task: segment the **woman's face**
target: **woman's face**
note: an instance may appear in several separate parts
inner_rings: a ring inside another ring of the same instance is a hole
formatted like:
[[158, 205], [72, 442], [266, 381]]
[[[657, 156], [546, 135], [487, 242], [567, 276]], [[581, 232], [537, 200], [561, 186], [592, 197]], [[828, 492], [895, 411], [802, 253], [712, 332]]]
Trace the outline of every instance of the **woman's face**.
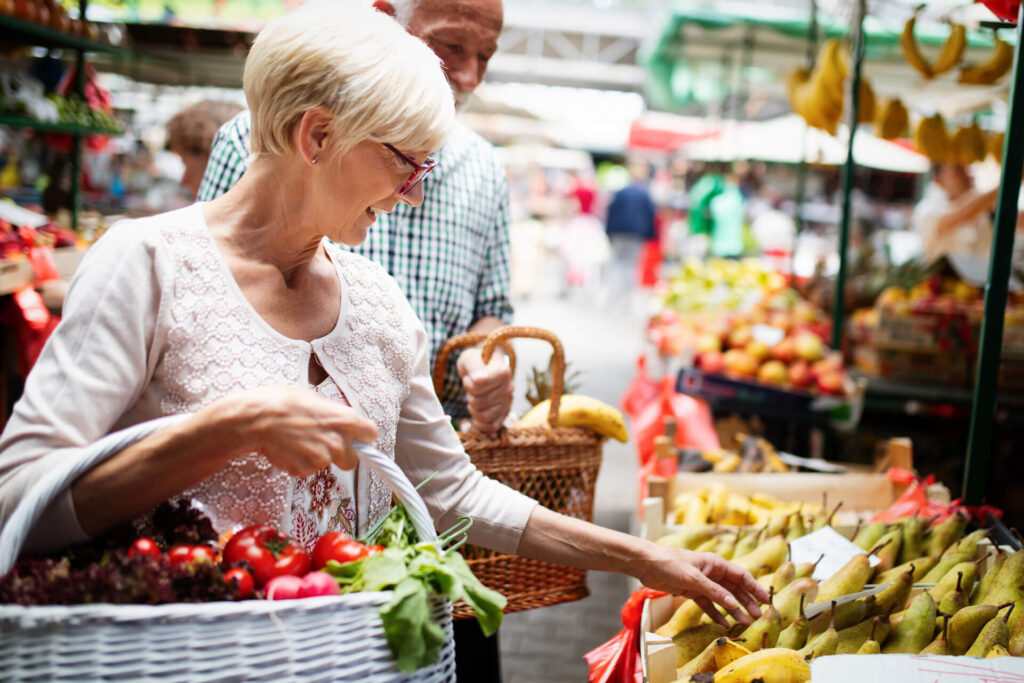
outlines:
[[[335, 205], [327, 216], [334, 227], [326, 233], [331, 239], [352, 246], [362, 243], [379, 213], [392, 211], [399, 201], [412, 206], [419, 206], [423, 199], [422, 183], [417, 183], [402, 194], [398, 192], [414, 171], [412, 165], [382, 143], [364, 140], [336, 161], [339, 172], [322, 192], [328, 202]], [[429, 154], [421, 151], [398, 150], [418, 164], [423, 163]]]

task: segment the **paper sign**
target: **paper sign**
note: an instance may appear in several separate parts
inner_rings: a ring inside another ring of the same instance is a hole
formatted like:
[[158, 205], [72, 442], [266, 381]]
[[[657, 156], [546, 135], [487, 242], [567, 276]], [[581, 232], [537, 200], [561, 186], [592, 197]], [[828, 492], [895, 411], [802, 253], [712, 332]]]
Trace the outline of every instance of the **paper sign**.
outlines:
[[775, 327], [763, 324], [756, 324], [751, 329], [751, 334], [753, 339], [770, 347], [774, 346], [785, 338], [786, 334], [785, 330]]
[[896, 655], [880, 655], [868, 657], [861, 655], [839, 655], [816, 658], [811, 663], [811, 679], [816, 683], [862, 683], [866, 681], [897, 681], [907, 683], [1024, 683], [1024, 658], [1004, 657], [988, 659], [946, 656]]
[[[822, 557], [811, 577], [820, 581], [824, 581], [839, 571], [850, 559], [859, 554], [864, 554], [864, 550], [852, 543], [829, 526], [790, 542], [791, 559], [794, 564], [809, 562], [813, 563]], [[873, 567], [881, 562], [876, 556], [869, 556], [869, 564]]]

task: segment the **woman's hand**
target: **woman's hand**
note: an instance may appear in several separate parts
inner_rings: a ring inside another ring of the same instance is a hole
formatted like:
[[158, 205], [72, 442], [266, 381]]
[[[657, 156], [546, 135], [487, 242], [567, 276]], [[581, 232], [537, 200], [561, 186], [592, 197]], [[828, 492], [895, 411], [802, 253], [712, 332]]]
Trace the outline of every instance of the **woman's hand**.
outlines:
[[768, 602], [769, 597], [766, 591], [746, 570], [712, 553], [701, 553], [652, 544], [649, 556], [636, 576], [645, 586], [693, 599], [714, 621], [724, 626], [729, 626], [724, 617], [715, 607], [713, 603], [723, 606], [739, 623], [750, 624], [750, 618], [762, 615], [758, 605]]
[[496, 350], [489, 363], [483, 363], [480, 348], [468, 348], [460, 354], [456, 366], [467, 395], [467, 402], [473, 428], [486, 435], [493, 435], [499, 431], [512, 406], [514, 387], [512, 373], [508, 365], [504, 354]]
[[352, 440], [373, 444], [377, 438], [377, 427], [349, 406], [322, 397], [313, 390], [287, 386], [269, 386], [228, 395], [205, 408], [237, 435], [238, 453], [255, 451], [266, 457], [272, 464], [294, 476], [309, 476], [333, 463], [343, 469], [352, 469], [359, 463], [352, 447]]

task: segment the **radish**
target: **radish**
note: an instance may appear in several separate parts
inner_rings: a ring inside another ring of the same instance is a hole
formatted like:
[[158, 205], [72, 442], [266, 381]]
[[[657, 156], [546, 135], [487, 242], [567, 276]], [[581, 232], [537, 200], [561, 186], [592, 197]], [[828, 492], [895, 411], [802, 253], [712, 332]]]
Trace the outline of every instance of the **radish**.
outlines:
[[268, 600], [280, 600], [295, 599], [303, 596], [300, 594], [303, 586], [303, 580], [297, 576], [287, 575], [282, 575], [272, 579], [267, 583], [265, 589]]
[[314, 571], [306, 575], [301, 581], [301, 585], [299, 589], [298, 597], [302, 598], [309, 597], [317, 597], [341, 594], [337, 581], [328, 573], [321, 571]]

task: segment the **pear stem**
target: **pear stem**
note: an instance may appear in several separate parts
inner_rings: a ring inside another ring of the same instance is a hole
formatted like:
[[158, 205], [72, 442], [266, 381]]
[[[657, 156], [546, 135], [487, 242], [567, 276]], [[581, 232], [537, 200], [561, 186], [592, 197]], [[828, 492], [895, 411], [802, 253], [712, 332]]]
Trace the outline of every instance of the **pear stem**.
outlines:
[[882, 549], [891, 543], [892, 543], [893, 539], [891, 538], [884, 542], [877, 545], [868, 552], [868, 556], [874, 555]]
[[843, 505], [843, 501], [841, 499], [826, 520], [826, 526], [832, 526], [833, 519], [838, 511]]

